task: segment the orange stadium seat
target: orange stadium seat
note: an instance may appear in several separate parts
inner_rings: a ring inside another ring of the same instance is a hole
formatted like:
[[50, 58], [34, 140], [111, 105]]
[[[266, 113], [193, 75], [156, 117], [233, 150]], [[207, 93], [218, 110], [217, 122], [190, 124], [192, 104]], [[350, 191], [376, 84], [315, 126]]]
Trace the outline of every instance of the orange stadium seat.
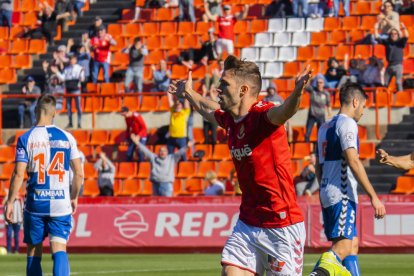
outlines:
[[194, 179], [186, 179], [185, 182], [185, 191], [191, 194], [197, 195], [195, 194], [203, 193], [204, 189], [203, 181], [202, 179], [198, 179], [192, 178]]
[[315, 32], [311, 33], [311, 38], [310, 45], [316, 45], [318, 46], [324, 44], [328, 41], [328, 33], [323, 31], [319, 32]]
[[329, 44], [333, 45], [337, 45], [342, 43], [346, 43], [347, 38], [346, 37], [346, 32], [342, 30], [335, 30], [330, 33], [330, 37]]
[[359, 152], [359, 157], [362, 159], [371, 159], [375, 158], [375, 145], [374, 143], [364, 142], [365, 143], [360, 143]]
[[194, 33], [195, 29], [195, 24], [192, 22], [179, 22], [178, 27], [178, 32], [177, 32], [179, 35], [183, 35], [190, 34]]
[[344, 45], [342, 44], [337, 46], [336, 51], [335, 57], [340, 60], [343, 60], [346, 54], [348, 54], [349, 58], [351, 58], [354, 56], [353, 52], [354, 48], [353, 45]]
[[150, 163], [148, 162], [140, 162], [139, 165], [139, 169], [137, 175], [138, 178], [145, 179], [149, 178], [150, 174]]
[[149, 22], [147, 22], [142, 24], [142, 35], [147, 36], [153, 36], [157, 34], [158, 34], [159, 30], [159, 23]]
[[319, 46], [317, 52], [317, 56], [316, 54], [315, 59], [323, 61], [329, 60], [328, 59], [333, 56], [333, 48], [332, 46], [324, 45], [323, 46]]
[[100, 94], [105, 95], [113, 95], [118, 93], [117, 87], [117, 83], [102, 83], [100, 86]]
[[100, 110], [103, 112], [117, 112], [119, 111], [121, 107], [119, 98], [117, 97], [105, 97], [103, 103], [103, 108]]
[[21, 3], [20, 11], [25, 13], [34, 11], [37, 7], [37, 1], [33, 0], [22, 0]]
[[300, 63], [298, 62], [288, 62], [284, 64], [284, 71], [283, 76], [286, 77], [295, 77], [300, 70]]
[[0, 27], [0, 39], [5, 40], [7, 40], [9, 36], [9, 28], [7, 27]]
[[197, 35], [189, 34], [182, 36], [181, 39], [181, 40], [179, 48], [182, 49], [199, 48], [201, 47], [200, 42]]
[[123, 98], [125, 99], [124, 100], [123, 105], [129, 108], [129, 110], [133, 111], [137, 111], [139, 109], [140, 105], [140, 100], [138, 96], [127, 96]]
[[14, 69], [9, 68], [5, 68], [1, 70], [0, 71], [0, 83], [4, 83], [9, 84], [14, 83], [17, 81], [17, 77], [16, 72]]
[[[171, 49], [175, 49], [178, 47], [179, 43], [179, 36], [174, 34], [172, 34], [164, 37], [164, 41], [162, 45], [161, 46], [162, 49], [170, 50]], [[178, 57], [180, 52], [177, 49], [178, 53]]]
[[111, 130], [110, 133], [109, 144], [119, 144], [124, 143], [127, 141], [127, 137], [126, 132], [125, 130]]
[[361, 24], [360, 29], [365, 30], [366, 30], [370, 31], [374, 29], [374, 26], [377, 21], [377, 17], [375, 16], [364, 16], [363, 15]]
[[4, 163], [2, 166], [2, 171], [0, 175], [0, 179], [3, 180], [10, 180], [12, 174], [14, 169], [15, 164], [13, 163]]
[[137, 167], [138, 167], [136, 162], [119, 162], [117, 168], [116, 178], [126, 179], [127, 178], [132, 178], [136, 176], [137, 174]]
[[230, 153], [228, 146], [229, 145], [223, 144], [216, 144], [214, 148], [214, 151], [212, 155], [211, 160], [219, 161], [224, 160], [228, 160], [231, 158]]
[[235, 168], [234, 167], [233, 161], [220, 161], [216, 167], [218, 168], [217, 175], [218, 178], [229, 178], [230, 176], [231, 171]]
[[129, 55], [124, 53], [117, 52], [115, 53], [114, 54], [111, 63], [112, 66], [119, 66], [123, 65], [124, 66], [128, 64], [129, 62]]
[[15, 149], [16, 148], [7, 146], [4, 146], [0, 147], [0, 163], [8, 162], [12, 162], [14, 161], [15, 153]]
[[[198, 66], [197, 66], [192, 69], [192, 75], [193, 79], [204, 79], [207, 73], [207, 71], [206, 66], [202, 65]], [[197, 91], [197, 89], [194, 90]]]
[[93, 130], [91, 133], [90, 142], [88, 142], [92, 145], [100, 145], [102, 146], [106, 144], [108, 140], [109, 136], [109, 134], [107, 130]]
[[292, 151], [292, 158], [295, 159], [302, 159], [305, 157], [310, 155], [310, 144], [308, 143], [293, 143], [291, 147]]
[[160, 30], [159, 35], [168, 35], [175, 34], [177, 30], [177, 23], [173, 22], [161, 22], [160, 25]]
[[173, 65], [172, 68], [172, 72], [171, 79], [182, 79], [187, 77], [188, 68], [186, 66], [180, 65]]
[[87, 93], [97, 93], [99, 89], [98, 84], [99, 83], [87, 83], [86, 88]]
[[115, 179], [114, 184], [113, 190], [114, 192], [114, 196], [120, 196], [122, 191], [123, 186], [122, 184], [122, 180], [118, 179]]
[[15, 57], [14, 55], [13, 67], [15, 68], [24, 69], [28, 69], [32, 67], [32, 56], [30, 55], [16, 55]]
[[206, 173], [209, 171], [216, 171], [216, 162], [212, 161], [204, 161], [198, 163], [198, 169], [194, 177], [201, 178], [205, 178]]
[[147, 180], [141, 180], [141, 187], [139, 192], [138, 195], [143, 196], [151, 196], [153, 194], [152, 189], [152, 184], [150, 180], [146, 179]]
[[[207, 144], [196, 144], [194, 147], [194, 152], [201, 151], [205, 152], [204, 153], [204, 156], [200, 159], [203, 160], [211, 159], [212, 153], [212, 146]], [[191, 159], [195, 159], [198, 160], [199, 158], [194, 157]]]
[[143, 96], [141, 106], [139, 111], [142, 112], [152, 112], [157, 110], [158, 104], [158, 97], [156, 96]]
[[174, 17], [174, 14], [172, 9], [168, 8], [158, 8], [160, 9], [156, 9], [156, 14], [154, 20], [157, 21], [172, 21]]
[[350, 5], [352, 15], [362, 15], [366, 16], [367, 15], [372, 14], [371, 2], [365, 1], [358, 1], [360, 2], [351, 3], [351, 7]]
[[351, 16], [347, 17], [343, 17], [342, 20], [342, 29], [345, 30], [354, 30], [356, 26], [360, 26], [360, 18], [356, 16]]
[[96, 179], [98, 176], [98, 174], [95, 168], [93, 163], [85, 163], [84, 166], [84, 178], [87, 179]]
[[78, 146], [78, 150], [82, 152], [85, 156], [86, 159], [89, 160], [87, 159], [92, 159], [93, 155], [93, 147], [91, 146]]
[[9, 68], [7, 67], [11, 66], [12, 60], [12, 56], [10, 55], [0, 55], [0, 68]]
[[117, 37], [123, 35], [123, 24], [109, 24], [107, 28], [107, 32], [114, 37]]
[[161, 44], [161, 38], [158, 36], [148, 36], [146, 40], [146, 45], [148, 49], [148, 50], [152, 50], [159, 49]]
[[37, 12], [32, 11], [23, 14], [23, 20], [21, 24], [23, 26], [31, 27], [35, 27], [38, 23], [37, 24], [38, 17]]
[[403, 62], [403, 74], [405, 75], [409, 74], [407, 75], [412, 75], [414, 71], [414, 59], [404, 59]]
[[92, 179], [87, 179], [84, 181], [83, 196], [90, 197], [95, 197], [99, 195], [100, 193], [98, 185], [96, 180]]
[[234, 32], [235, 34], [246, 33], [246, 32], [248, 29], [248, 21], [244, 20], [240, 21], [237, 21], [235, 25], [234, 26]]
[[364, 126], [358, 125], [358, 135], [359, 139], [363, 141], [366, 140], [367, 140], [367, 128]]
[[331, 31], [335, 30], [340, 29], [341, 21], [340, 23], [340, 18], [332, 17], [326, 17], [324, 20], [324, 30], [327, 31]]
[[305, 128], [300, 126], [294, 126], [293, 128], [292, 126], [293, 138], [293, 142], [303, 142], [305, 137]]
[[266, 31], [268, 27], [267, 20], [255, 19], [251, 21], [251, 23], [250, 32], [254, 34], [257, 33], [261, 32], [265, 32]]
[[400, 91], [395, 94], [395, 102], [391, 105], [394, 107], [410, 107], [414, 106], [413, 91], [411, 90], [407, 90], [409, 91]]
[[399, 19], [400, 19], [400, 22], [404, 23], [407, 28], [414, 25], [414, 16], [412, 15], [401, 15]]
[[102, 98], [94, 97], [86, 97], [84, 103], [84, 107], [83, 112], [93, 112], [100, 111], [102, 106]]
[[360, 41], [364, 38], [365, 34], [365, 32], [360, 30], [351, 30], [348, 34], [348, 42], [351, 43], [356, 43]]
[[151, 80], [153, 78], [152, 74], [152, 70], [149, 66], [145, 66], [144, 69], [144, 80]]
[[408, 193], [412, 193], [414, 190], [414, 177], [402, 176], [401, 176], [397, 178], [396, 188], [390, 192], [393, 193], [401, 193], [403, 194]]
[[119, 194], [121, 196], [136, 196], [140, 191], [140, 181], [137, 179], [125, 179], [123, 182], [123, 187]]
[[28, 49], [28, 40], [24, 39], [17, 39], [12, 42], [11, 43], [10, 47], [8, 52], [11, 54], [17, 54], [26, 53]]
[[371, 56], [373, 51], [372, 50], [372, 46], [370, 45], [357, 45], [355, 46], [355, 50], [354, 57], [357, 58], [362, 58], [369, 57]]
[[194, 176], [196, 172], [196, 162], [188, 161], [183, 161], [178, 163], [178, 170], [176, 176], [178, 178], [190, 178]]
[[89, 131], [85, 130], [74, 130], [71, 132], [74, 137], [79, 145], [84, 145], [88, 144], [90, 139], [90, 135]]
[[123, 34], [123, 36], [128, 37], [135, 37], [140, 35], [141, 33], [141, 25], [136, 23], [130, 23], [132, 24], [128, 24], [124, 25], [125, 27]]
[[251, 34], [243, 33], [238, 35], [236, 40], [235, 47], [241, 48], [245, 48], [250, 46], [252, 45], [254, 40], [253, 41], [253, 36]]
[[312, 46], [305, 46], [303, 47], [299, 47], [297, 51], [297, 56], [296, 60], [299, 61], [306, 61], [311, 60], [314, 56], [314, 47]]
[[193, 128], [194, 141], [199, 144], [204, 142], [204, 136], [203, 129], [201, 128]]
[[[22, 33], [23, 35], [25, 31], [24, 27], [20, 26], [12, 26], [12, 28], [10, 30], [9, 38], [11, 39], [15, 39], [19, 37], [21, 37]], [[15, 2], [17, 2], [16, 0]]]
[[208, 34], [208, 30], [212, 27], [212, 24], [209, 22], [200, 22], [202, 21], [198, 22], [197, 21], [195, 33], [199, 35], [203, 35]]

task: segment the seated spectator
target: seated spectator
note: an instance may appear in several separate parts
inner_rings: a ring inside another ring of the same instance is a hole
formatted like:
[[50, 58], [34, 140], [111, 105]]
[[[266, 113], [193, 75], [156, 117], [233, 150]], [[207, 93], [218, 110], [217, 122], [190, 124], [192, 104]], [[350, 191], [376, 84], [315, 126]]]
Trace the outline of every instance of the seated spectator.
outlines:
[[73, 12], [73, 7], [70, 1], [64, 0], [56, 0], [54, 10], [57, 16], [60, 16], [57, 20], [57, 24], [61, 27], [63, 32], [69, 31], [68, 30], [68, 22]]
[[206, 176], [205, 178], [208, 183], [208, 186], [205, 188], [204, 195], [207, 196], [223, 195], [225, 190], [225, 186], [222, 182], [218, 180], [217, 175], [214, 171], [208, 171], [207, 173], [206, 171]]
[[[213, 151], [215, 145], [217, 141], [217, 129], [218, 125], [207, 120], [203, 118], [203, 126], [204, 144], [211, 144], [213, 147]], [[215, 84], [211, 84], [209, 91], [207, 93], [207, 89], [204, 89], [203, 93], [203, 97], [205, 97], [213, 101], [217, 102], [219, 101], [218, 94]]]
[[[133, 155], [136, 149], [136, 145], [131, 141], [131, 135], [135, 135], [138, 136], [139, 140], [142, 145], [145, 145], [147, 140], [147, 127], [142, 117], [138, 112], [134, 112], [130, 111], [128, 107], [125, 106], [121, 108], [121, 114], [125, 119], [126, 127], [126, 131], [128, 143], [127, 156], [127, 161], [133, 161]], [[139, 162], [144, 161], [145, 155], [139, 150]]]
[[[208, 9], [211, 15], [213, 15], [222, 16], [222, 12], [221, 5], [222, 0], [204, 0], [204, 10], [206, 10]], [[205, 13], [204, 13], [202, 17], [203, 21], [205, 22], [209, 22], [209, 19]]]
[[109, 69], [110, 47], [112, 45], [116, 46], [117, 42], [113, 39], [111, 35], [106, 33], [106, 29], [102, 26], [101, 26], [98, 32], [98, 36], [93, 37], [90, 41], [90, 47], [94, 54], [92, 65], [92, 82], [97, 84], [100, 67], [103, 69], [104, 77], [104, 82], [109, 83]]
[[266, 17], [275, 18], [284, 18], [287, 16], [292, 15], [292, 5], [290, 0], [274, 0], [266, 7], [264, 16]]
[[88, 37], [91, 39], [99, 35], [98, 34], [98, 33], [101, 28], [106, 28], [101, 17], [97, 16], [96, 15], [94, 22], [88, 29]]
[[72, 0], [73, 11], [74, 11], [73, 15], [75, 22], [76, 20], [76, 18], [83, 15], [83, 11], [82, 10], [84, 7], [86, 3], [86, 0]]
[[[342, 77], [346, 75], [346, 68], [342, 65], [340, 65], [337, 59], [333, 57], [330, 57], [328, 61], [328, 68], [325, 74], [326, 84], [327, 87], [332, 89], [336, 88], [338, 84]], [[346, 67], [346, 62], [345, 65]]]
[[282, 104], [283, 104], [284, 100], [277, 92], [276, 86], [273, 82], [266, 90], [267, 94], [263, 99], [264, 101], [271, 102], [275, 105], [278, 106]]
[[165, 60], [161, 60], [159, 63], [159, 69], [157, 70], [154, 64], [151, 67], [153, 74], [153, 78], [154, 88], [150, 91], [157, 92], [167, 92], [171, 79], [171, 71], [167, 69], [167, 64]]
[[65, 93], [65, 88], [63, 82], [60, 81], [59, 77], [55, 74], [53, 74], [50, 78], [46, 92], [52, 94], [56, 99], [56, 110], [59, 111], [63, 109], [63, 101], [64, 97], [63, 96]]
[[305, 167], [305, 168], [300, 175], [300, 179], [301, 181], [295, 185], [296, 193], [298, 196], [305, 195], [311, 196], [314, 193], [319, 189], [319, 185], [315, 172], [316, 157], [315, 153], [311, 153], [310, 158], [310, 164]]
[[[189, 21], [194, 22], [195, 22], [194, 4], [194, 0], [179, 0], [179, 18], [178, 18], [180, 22], [186, 20], [184, 19], [189, 19]], [[186, 12], [185, 10], [186, 8]]]
[[388, 65], [385, 72], [384, 81], [384, 86], [388, 87], [392, 78], [395, 77], [397, 85], [397, 91], [402, 91], [403, 89], [402, 81], [403, 73], [403, 61], [404, 55], [403, 51], [407, 43], [409, 34], [407, 29], [403, 23], [401, 23], [401, 28], [402, 36], [399, 29], [391, 29], [389, 39], [382, 39], [376, 31], [374, 35], [376, 39], [379, 43], [384, 45], [386, 50], [386, 58]]
[[148, 51], [145, 45], [144, 45], [139, 37], [136, 37], [133, 44], [132, 44], [127, 47], [122, 51], [129, 54], [129, 65], [125, 77], [125, 92], [131, 92], [130, 86], [133, 81], [134, 83], [136, 92], [142, 92], [143, 88], [143, 82], [144, 60], [146, 55], [148, 55]]
[[210, 28], [208, 31], [209, 39], [201, 43], [201, 49], [195, 49], [191, 48], [187, 51], [181, 52], [178, 62], [186, 66], [190, 69], [192, 69], [194, 63], [197, 64], [201, 63], [203, 65], [207, 66], [209, 61], [216, 60], [218, 56], [216, 49], [216, 40], [214, 34], [214, 28]]
[[369, 62], [365, 69], [362, 71], [361, 80], [361, 84], [366, 87], [378, 87], [383, 86], [383, 76], [382, 72], [384, 66], [381, 60], [376, 58], [377, 57], [369, 57]]
[[152, 183], [152, 190], [154, 196], [172, 196], [173, 192], [173, 183], [175, 179], [175, 165], [183, 154], [185, 155], [188, 146], [181, 147], [177, 152], [172, 154], [168, 154], [168, 149], [164, 146], [160, 147], [158, 155], [157, 155], [152, 152], [145, 146], [139, 142], [139, 136], [132, 134], [131, 137], [132, 142], [135, 143], [144, 154], [148, 158], [151, 165], [150, 180]]
[[53, 52], [53, 59], [50, 63], [50, 66], [56, 66], [60, 72], [63, 72], [64, 68], [69, 64], [69, 59], [67, 55], [67, 47], [64, 45], [60, 45], [59, 47], [58, 45], [57, 51]]
[[100, 152], [99, 154], [99, 158], [94, 165], [95, 170], [98, 172], [98, 185], [100, 192], [100, 196], [113, 196], [114, 188], [114, 184], [115, 172], [116, 170], [114, 165], [109, 159], [104, 152]]
[[14, 2], [18, 0], [1, 0], [0, 3], [0, 14], [1, 26], [6, 26], [10, 29], [12, 26], [12, 18]]
[[[37, 103], [37, 99], [35, 98], [27, 98], [18, 105], [19, 122], [19, 126], [20, 128], [24, 128], [25, 124], [24, 120], [25, 116], [25, 111], [28, 110], [30, 115], [31, 122], [30, 122], [32, 127], [36, 122], [35, 108]], [[40, 96], [41, 94], [41, 89], [37, 86], [36, 86], [34, 78], [32, 76], [28, 76], [26, 79], [26, 83], [22, 88], [21, 92], [25, 95], [36, 95]]]

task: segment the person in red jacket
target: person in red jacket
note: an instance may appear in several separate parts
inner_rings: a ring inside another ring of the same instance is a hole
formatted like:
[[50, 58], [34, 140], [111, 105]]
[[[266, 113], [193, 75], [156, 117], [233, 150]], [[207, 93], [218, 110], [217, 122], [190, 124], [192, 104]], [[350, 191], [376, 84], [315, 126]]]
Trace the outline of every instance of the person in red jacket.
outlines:
[[[141, 144], [145, 145], [147, 138], [147, 128], [145, 123], [142, 117], [138, 112], [134, 112], [130, 111], [128, 107], [125, 106], [121, 108], [121, 115], [124, 116], [127, 128], [126, 127], [127, 137], [129, 144], [127, 152], [127, 161], [132, 161], [134, 152], [136, 148], [136, 144], [132, 142], [131, 137], [132, 134], [137, 135]], [[143, 161], [145, 157], [143, 153], [139, 150], [139, 162]]]

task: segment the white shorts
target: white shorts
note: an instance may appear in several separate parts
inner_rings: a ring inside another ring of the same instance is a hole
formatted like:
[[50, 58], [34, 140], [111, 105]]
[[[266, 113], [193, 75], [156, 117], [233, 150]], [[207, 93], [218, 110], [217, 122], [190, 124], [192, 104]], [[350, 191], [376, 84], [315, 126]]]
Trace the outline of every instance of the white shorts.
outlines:
[[262, 228], [250, 226], [238, 220], [223, 249], [221, 261], [222, 265], [229, 265], [238, 267], [241, 269], [246, 270], [258, 275], [262, 275], [266, 270], [266, 275], [283, 276], [298, 276], [302, 275], [303, 263], [303, 252], [306, 235], [305, 227], [303, 222], [281, 228]]
[[233, 40], [225, 39], [223, 39], [219, 38], [216, 43], [216, 50], [219, 55], [223, 53], [223, 51], [227, 51], [226, 52], [231, 55], [234, 54], [234, 44]]

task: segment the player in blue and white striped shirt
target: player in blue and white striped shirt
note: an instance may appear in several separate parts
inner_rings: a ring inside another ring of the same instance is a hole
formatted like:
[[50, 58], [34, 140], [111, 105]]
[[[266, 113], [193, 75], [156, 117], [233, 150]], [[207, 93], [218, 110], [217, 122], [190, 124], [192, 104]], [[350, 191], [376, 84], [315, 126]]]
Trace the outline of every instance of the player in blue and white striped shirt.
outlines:
[[356, 229], [356, 219], [358, 198], [357, 191], [358, 182], [360, 183], [370, 198], [374, 209], [376, 218], [382, 218], [385, 214], [385, 207], [378, 198], [368, 178], [364, 168], [359, 158], [359, 144], [357, 123], [363, 114], [367, 97], [364, 91], [358, 84], [350, 83], [343, 86], [340, 91], [340, 99], [341, 107], [338, 115], [322, 125], [318, 133], [318, 150], [317, 175], [320, 185], [320, 198], [323, 214], [325, 233], [332, 246], [330, 251], [323, 254], [311, 275], [326, 275], [327, 271], [331, 275], [349, 275], [356, 276], [360, 275], [357, 258], [358, 248], [358, 241]]
[[[13, 211], [13, 203], [23, 182], [25, 170], [29, 177], [26, 185], [27, 191], [24, 213], [24, 241], [28, 247], [28, 252], [26, 274], [32, 276], [42, 275], [41, 263], [42, 249], [42, 243], [46, 236], [49, 236], [53, 262], [53, 276], [69, 276], [69, 264], [66, 252], [66, 245], [71, 229], [71, 217], [76, 210], [79, 191], [83, 178], [83, 174], [76, 142], [72, 135], [52, 124], [56, 111], [56, 100], [53, 96], [46, 94], [39, 98], [36, 108], [37, 124], [19, 138], [16, 148], [15, 168], [11, 179], [10, 192], [5, 207], [6, 221], [11, 223]], [[73, 167], [74, 175], [71, 192], [70, 193], [69, 167]]]

